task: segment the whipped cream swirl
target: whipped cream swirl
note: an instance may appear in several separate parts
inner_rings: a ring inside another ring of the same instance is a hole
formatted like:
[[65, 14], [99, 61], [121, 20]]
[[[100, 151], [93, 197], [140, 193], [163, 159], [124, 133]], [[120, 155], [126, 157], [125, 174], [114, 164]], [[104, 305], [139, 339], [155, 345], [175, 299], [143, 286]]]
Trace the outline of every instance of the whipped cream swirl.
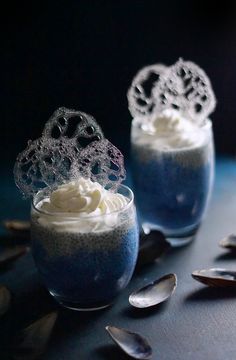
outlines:
[[[128, 203], [128, 199], [121, 194], [112, 192], [103, 188], [99, 183], [81, 177], [77, 180], [69, 182], [60, 186], [50, 194], [50, 197], [44, 199], [38, 203], [37, 208], [46, 213], [51, 215], [42, 214], [41, 212], [39, 222], [43, 225], [49, 225], [54, 227], [58, 231], [78, 232], [100, 231], [112, 227], [116, 224], [118, 215], [116, 212], [124, 208]], [[104, 217], [98, 215], [106, 215]], [[78, 223], [76, 220], [78, 217]]]
[[150, 147], [165, 150], [179, 149], [192, 147], [199, 146], [203, 143], [205, 138], [205, 134], [201, 127], [189, 119], [184, 118], [177, 110], [167, 109], [158, 115], [154, 116], [145, 123], [142, 124], [142, 129], [143, 131], [136, 140], [135, 142], [142, 144], [150, 143], [149, 144]]

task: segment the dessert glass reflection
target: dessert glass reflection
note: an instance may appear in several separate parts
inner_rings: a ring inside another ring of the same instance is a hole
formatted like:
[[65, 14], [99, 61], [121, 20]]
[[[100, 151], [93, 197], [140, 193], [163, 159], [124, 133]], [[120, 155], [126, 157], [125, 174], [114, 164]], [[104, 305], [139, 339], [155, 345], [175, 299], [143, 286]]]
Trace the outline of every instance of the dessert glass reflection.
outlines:
[[125, 177], [124, 159], [122, 153], [105, 138], [99, 126], [91, 116], [77, 111], [60, 108], [53, 115], [46, 124], [41, 138], [28, 142], [28, 147], [18, 155], [14, 170], [16, 184], [26, 196], [32, 196], [31, 219], [32, 253], [38, 270], [43, 282], [53, 297], [63, 306], [77, 310], [94, 310], [106, 307], [111, 304], [128, 283], [133, 273], [137, 258], [139, 236], [133, 194], [129, 188], [121, 184]]
[[[197, 103], [192, 104], [196, 99], [193, 93], [202, 90], [200, 80], [196, 81], [197, 76], [203, 82], [203, 75], [202, 70], [195, 66], [194, 71], [192, 69], [192, 63], [185, 63], [181, 60], [169, 69], [160, 68], [156, 65], [143, 70], [137, 76], [129, 93], [130, 110], [134, 115], [131, 128], [131, 146], [132, 172], [135, 192], [139, 213], [144, 231], [148, 232], [153, 229], [161, 230], [173, 246], [180, 246], [188, 243], [193, 239], [206, 211], [212, 190], [214, 174], [214, 146], [211, 120], [205, 117], [215, 105], [209, 82], [207, 87], [209, 94], [205, 92], [197, 102], [203, 108], [208, 107], [204, 114], [195, 111]], [[145, 108], [138, 102], [141, 94], [144, 101], [144, 89], [145, 75], [150, 78], [150, 72], [158, 73], [159, 77], [147, 99]], [[180, 70], [185, 71], [185, 81], [188, 81], [188, 90], [180, 87], [181, 74]], [[203, 99], [207, 100], [207, 95], [213, 102], [205, 104]], [[186, 94], [192, 89], [190, 100]], [[138, 92], [134, 94], [134, 88], [138, 88]], [[169, 86], [170, 79], [174, 82]], [[189, 67], [193, 72], [188, 73]], [[178, 77], [178, 82], [174, 76]]]

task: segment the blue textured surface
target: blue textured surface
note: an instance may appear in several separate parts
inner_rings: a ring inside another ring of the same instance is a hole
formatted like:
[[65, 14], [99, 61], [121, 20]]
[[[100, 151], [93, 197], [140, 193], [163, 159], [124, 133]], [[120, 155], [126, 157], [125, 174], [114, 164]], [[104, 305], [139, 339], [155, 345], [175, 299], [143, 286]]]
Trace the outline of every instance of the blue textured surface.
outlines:
[[[236, 269], [236, 255], [229, 253], [218, 246], [218, 241], [226, 235], [236, 231], [236, 160], [232, 158], [219, 158], [216, 164], [216, 177], [212, 200], [205, 220], [202, 225], [194, 242], [186, 247], [170, 251], [161, 259], [157, 263], [136, 272], [128, 286], [121, 294], [113, 306], [103, 311], [88, 313], [78, 313], [58, 307], [41, 283], [30, 253], [16, 261], [11, 268], [0, 271], [0, 282], [8, 287], [13, 295], [12, 307], [8, 313], [0, 319], [0, 360], [10, 360], [10, 354], [14, 337], [18, 334], [20, 330], [46, 313], [58, 308], [59, 316], [46, 352], [42, 358], [46, 360], [127, 360], [127, 356], [123, 355], [108, 336], [105, 330], [105, 325], [113, 325], [123, 327], [140, 333], [148, 339], [153, 348], [153, 360], [159, 359], [164, 360], [235, 360], [236, 348], [235, 335], [236, 313], [236, 290], [210, 289], [192, 279], [190, 274], [193, 270], [210, 267], [222, 267], [232, 269]], [[176, 291], [169, 301], [165, 304], [148, 311], [140, 311], [136, 309], [132, 309], [128, 302], [128, 296], [132, 291], [169, 272], [176, 272], [178, 279], [178, 283]], [[6, 216], [16, 218], [27, 215], [27, 206], [21, 199], [9, 177], [9, 173], [5, 173], [7, 181], [3, 182], [1, 176], [1, 216], [3, 220]], [[8, 242], [8, 237], [1, 236], [1, 244]]]
[[138, 155], [134, 155], [132, 165], [134, 182], [136, 193], [136, 199], [143, 223], [147, 223], [153, 228], [157, 227], [172, 233], [183, 230], [188, 227], [197, 227], [200, 222], [206, 206], [211, 184], [211, 164], [207, 163], [201, 166], [197, 166], [191, 165], [187, 166], [179, 163], [170, 155], [166, 155], [164, 159], [160, 159], [156, 160], [152, 158], [144, 163], [139, 160]]
[[86, 250], [78, 250], [71, 255], [58, 257], [52, 256], [48, 256], [41, 244], [40, 239], [34, 240], [33, 254], [43, 282], [52, 293], [58, 297], [58, 299], [74, 303], [83, 308], [96, 307], [106, 305], [114, 301], [115, 297], [126, 287], [133, 273], [136, 262], [138, 250], [138, 231], [136, 226], [128, 231], [126, 235], [120, 240], [119, 245], [113, 249]]

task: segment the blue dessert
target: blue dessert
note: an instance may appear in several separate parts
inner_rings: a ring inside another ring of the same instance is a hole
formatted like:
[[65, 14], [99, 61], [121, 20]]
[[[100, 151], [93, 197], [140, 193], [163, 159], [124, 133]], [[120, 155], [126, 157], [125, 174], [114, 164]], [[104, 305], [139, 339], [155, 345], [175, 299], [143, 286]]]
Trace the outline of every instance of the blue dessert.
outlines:
[[212, 149], [208, 156], [205, 148], [179, 152], [173, 156], [173, 152], [165, 152], [159, 157], [151, 150], [145, 161], [143, 158], [143, 150], [133, 145], [132, 154], [132, 167], [136, 198], [142, 221], [148, 227], [162, 230], [167, 235], [172, 235], [176, 236], [180, 233], [186, 232], [190, 232], [199, 226], [207, 205], [211, 190], [213, 175]]
[[[73, 234], [67, 233], [59, 234], [41, 227], [37, 223], [33, 221], [32, 226], [33, 250], [33, 255], [40, 274], [44, 283], [55, 298], [65, 306], [83, 309], [101, 308], [113, 302], [122, 289], [127, 285], [133, 273], [137, 258], [138, 250], [138, 231], [136, 222], [120, 226], [110, 232], [95, 233], [88, 236], [88, 234]], [[65, 241], [67, 244], [67, 249], [65, 249]]]
[[209, 116], [216, 106], [216, 99], [209, 80], [202, 68], [190, 61], [184, 61], [181, 57], [175, 64], [168, 66], [159, 63], [147, 66], [140, 70], [134, 78], [127, 94], [129, 109], [133, 118], [131, 132], [132, 160], [133, 177], [139, 212], [145, 233], [152, 229], [159, 229], [167, 236], [170, 243], [174, 246], [178, 246], [186, 244], [192, 240], [204, 215], [212, 189], [214, 169], [214, 150], [211, 121]]
[[124, 195], [119, 192], [115, 193], [105, 189], [99, 184], [88, 179], [80, 178], [80, 179], [61, 185], [49, 195], [42, 193], [35, 197], [35, 201], [32, 210], [32, 241], [33, 255], [41, 277], [50, 292], [58, 302], [68, 307], [76, 309], [95, 309], [108, 306], [128, 283], [134, 271], [138, 252], [138, 232], [135, 208], [133, 204], [132, 192], [124, 186], [120, 188]]

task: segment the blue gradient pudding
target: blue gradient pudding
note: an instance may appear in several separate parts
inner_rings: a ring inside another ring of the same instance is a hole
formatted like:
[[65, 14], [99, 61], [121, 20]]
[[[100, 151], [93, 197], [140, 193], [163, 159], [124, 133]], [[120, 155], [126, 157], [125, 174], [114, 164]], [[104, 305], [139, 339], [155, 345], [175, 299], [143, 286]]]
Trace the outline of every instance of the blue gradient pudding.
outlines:
[[173, 245], [178, 246], [190, 241], [200, 224], [208, 204], [212, 188], [214, 169], [214, 149], [213, 145], [211, 121], [207, 119], [200, 127], [181, 117], [176, 111], [169, 110], [154, 119], [151, 124], [145, 124], [137, 119], [133, 119], [131, 137], [132, 171], [136, 198], [141, 219], [144, 229], [157, 229], [162, 231]]
[[59, 303], [67, 307], [79, 310], [91, 310], [105, 307], [113, 302], [118, 295], [126, 286], [130, 280], [136, 264], [138, 249], [138, 231], [135, 208], [133, 202], [133, 195], [130, 189], [121, 185], [116, 194], [106, 190], [100, 185], [89, 180], [83, 178], [61, 186], [48, 196], [43, 190], [36, 195], [32, 208], [32, 230], [33, 252], [35, 262], [44, 283], [50, 292]]

